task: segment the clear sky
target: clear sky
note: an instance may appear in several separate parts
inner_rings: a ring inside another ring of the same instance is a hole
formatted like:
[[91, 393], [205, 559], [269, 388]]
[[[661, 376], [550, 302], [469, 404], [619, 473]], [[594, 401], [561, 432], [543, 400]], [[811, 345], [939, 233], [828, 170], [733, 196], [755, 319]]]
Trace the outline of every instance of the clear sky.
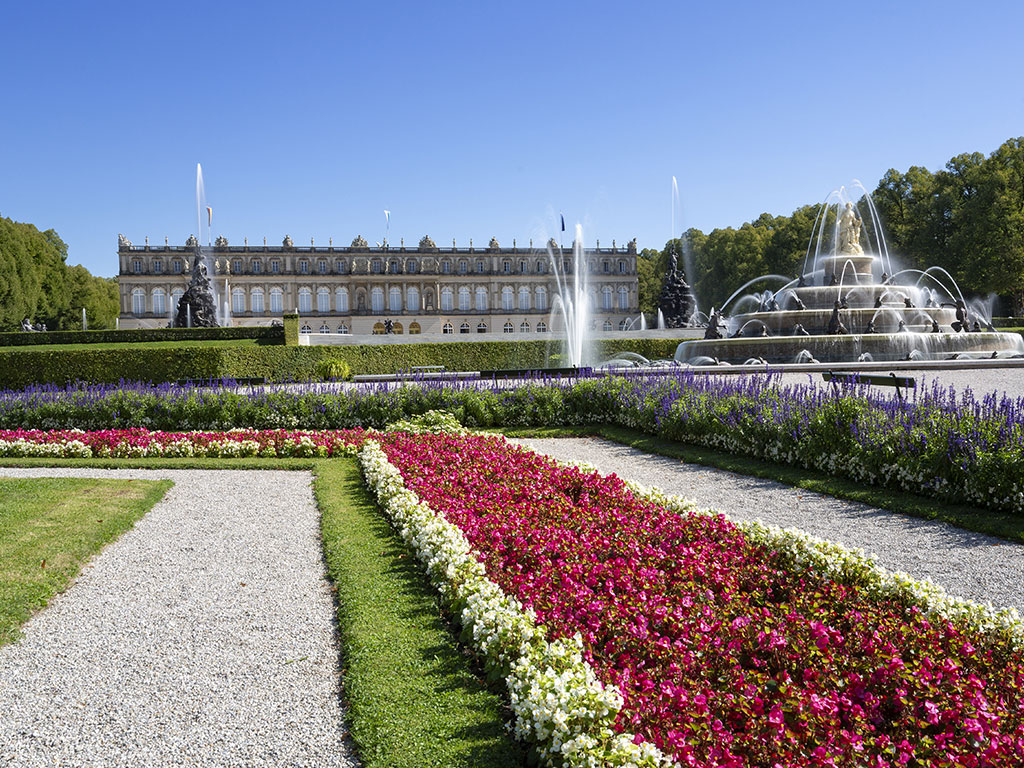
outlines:
[[56, 230], [70, 246], [69, 260], [104, 276], [116, 273], [116, 236], [180, 244], [196, 229], [195, 168], [201, 162], [215, 233], [235, 244], [279, 243], [289, 233], [297, 244], [347, 244], [359, 233], [372, 243], [385, 237], [384, 209], [391, 210], [390, 242], [413, 245], [426, 233], [440, 244], [483, 245], [494, 235], [504, 245], [557, 234], [558, 213], [583, 224], [585, 242], [638, 239], [640, 247], [661, 247], [672, 233], [672, 175], [679, 181], [674, 230], [738, 225], [762, 213], [787, 214], [857, 177], [871, 190], [887, 169], [922, 165], [936, 171], [954, 154], [976, 151], [988, 154], [1010, 137], [1024, 135], [1024, 2], [1000, 2], [550, 2], [169, 2], [40, 2], [3, 3], [0, 54], [0, 215]]

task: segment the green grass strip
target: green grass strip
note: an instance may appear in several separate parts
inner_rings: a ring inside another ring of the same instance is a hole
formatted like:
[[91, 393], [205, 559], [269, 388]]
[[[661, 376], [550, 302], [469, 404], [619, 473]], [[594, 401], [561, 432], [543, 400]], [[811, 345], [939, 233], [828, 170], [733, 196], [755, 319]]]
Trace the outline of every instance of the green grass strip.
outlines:
[[118, 537], [146, 513], [174, 483], [170, 481], [113, 480], [38, 478], [0, 478], [0, 645], [12, 642], [19, 636], [21, 627], [33, 613], [45, 607], [52, 596], [64, 590], [90, 556]]
[[1024, 517], [967, 505], [954, 504], [902, 491], [869, 485], [790, 465], [785, 465], [651, 436], [639, 431], [616, 426], [594, 425], [595, 426], [500, 430], [509, 437], [538, 438], [597, 436], [650, 453], [677, 459], [683, 462], [712, 467], [736, 473], [775, 481], [814, 492], [864, 504], [901, 514], [945, 523], [961, 528], [995, 536], [1024, 544]]
[[457, 647], [423, 571], [384, 518], [363, 483], [356, 459], [335, 459], [317, 464], [314, 489], [322, 517], [322, 537], [329, 575], [335, 584], [345, 669], [344, 684], [350, 710], [351, 731], [365, 768], [479, 767], [484, 768], [524, 765], [526, 752], [505, 731], [502, 724], [511, 717], [498, 694], [470, 671], [470, 659]]

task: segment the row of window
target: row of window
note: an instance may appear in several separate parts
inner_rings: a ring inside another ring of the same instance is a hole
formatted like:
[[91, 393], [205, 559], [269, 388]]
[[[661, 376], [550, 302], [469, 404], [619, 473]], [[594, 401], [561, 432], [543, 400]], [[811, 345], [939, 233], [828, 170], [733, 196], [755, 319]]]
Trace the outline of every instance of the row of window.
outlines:
[[[313, 263], [307, 259], [299, 259], [297, 269], [299, 274], [311, 274], [311, 269], [315, 269], [315, 274], [329, 274], [329, 262], [323, 258]], [[415, 275], [419, 269], [418, 261], [413, 258], [405, 260], [404, 266], [399, 260], [387, 261], [387, 271], [392, 274], [406, 273]], [[443, 274], [451, 274], [454, 268], [457, 274], [470, 274], [470, 262], [466, 259], [460, 259], [454, 263], [447, 258], [440, 261], [439, 271]], [[252, 274], [264, 273], [264, 259], [250, 259], [248, 271]], [[349, 270], [349, 261], [338, 258], [334, 263], [333, 274], [347, 274]], [[385, 263], [383, 259], [375, 258], [370, 261], [370, 272], [374, 274], [384, 274]], [[542, 258], [533, 263], [533, 274], [545, 274], [550, 264]], [[270, 259], [266, 264], [269, 274], [280, 274], [282, 266], [280, 259]], [[170, 266], [172, 274], [182, 274], [184, 267], [183, 259], [170, 259]], [[164, 273], [164, 261], [160, 258], [155, 258], [151, 261], [153, 274]], [[233, 259], [231, 263], [231, 273], [243, 274], [244, 264], [242, 259]], [[144, 267], [142, 259], [132, 259], [131, 273], [142, 274]], [[530, 262], [524, 259], [519, 261], [518, 274], [531, 274]], [[600, 265], [600, 272], [606, 274], [613, 273], [613, 262], [606, 258]], [[513, 274], [513, 260], [502, 260], [501, 273]], [[476, 260], [473, 270], [478, 274], [487, 273], [485, 260]], [[625, 260], [617, 260], [617, 274], [627, 274], [629, 263]], [[597, 260], [590, 260], [590, 272], [599, 272]], [[567, 260], [562, 264], [566, 273], [570, 272], [573, 265]]]
[[[349, 326], [345, 323], [340, 323], [334, 331], [327, 323], [323, 323], [319, 328], [318, 332], [322, 334], [337, 333], [346, 335], [350, 333]], [[416, 335], [421, 333], [421, 327], [418, 322], [414, 321], [409, 324], [408, 334]], [[450, 335], [455, 333], [455, 326], [450, 322], [446, 321], [442, 327], [442, 334]], [[373, 325], [373, 334], [382, 335], [387, 332], [384, 323], [378, 322]], [[405, 330], [401, 322], [392, 322], [391, 334], [403, 334]], [[469, 322], [462, 322], [459, 328], [459, 334], [469, 334], [473, 330]], [[505, 322], [502, 328], [503, 333], [510, 334], [515, 333], [515, 328], [512, 322]], [[535, 333], [548, 333], [548, 328], [544, 321], [539, 321], [535, 328]], [[524, 321], [519, 324], [519, 333], [531, 333], [530, 322]], [[476, 325], [476, 333], [488, 333], [488, 324], [482, 321]], [[314, 331], [309, 324], [304, 324], [299, 331], [305, 334], [310, 334]], [[618, 326], [620, 331], [628, 330], [629, 320], [623, 319]], [[603, 331], [609, 331], [613, 330], [613, 324], [607, 320], [603, 324]]]
[[[532, 293], [529, 287], [523, 286], [518, 289], [518, 300], [513, 288], [506, 286], [501, 290], [501, 309], [505, 311], [527, 311], [534, 309], [545, 312], [548, 308], [547, 288], [538, 285]], [[472, 293], [469, 287], [463, 286], [457, 290], [457, 305], [460, 311], [489, 311], [489, 293], [487, 287], [479, 286]], [[404, 307], [406, 311], [418, 312], [422, 309], [419, 289], [415, 285], [405, 288]], [[265, 312], [264, 289], [256, 287], [249, 291], [249, 312], [258, 313]], [[391, 287], [387, 297], [387, 310], [399, 313], [403, 308], [403, 290], [399, 287]], [[343, 286], [334, 290], [334, 312], [349, 312], [349, 290]], [[245, 288], [234, 288], [231, 297], [231, 312], [236, 313], [247, 312]], [[167, 313], [166, 294], [163, 288], [154, 288], [152, 292], [152, 313], [159, 314]], [[316, 312], [327, 313], [332, 311], [330, 289], [321, 287], [316, 294]], [[298, 290], [298, 312], [312, 313], [313, 299], [312, 289], [303, 287]], [[440, 311], [453, 311], [455, 307], [456, 291], [450, 287], [443, 287], [440, 293]], [[370, 290], [370, 309], [374, 312], [383, 312], [385, 308], [385, 293], [383, 288], [375, 287]], [[132, 314], [146, 313], [146, 294], [144, 289], [138, 287], [132, 291]], [[271, 313], [283, 312], [283, 292], [281, 288], [272, 288], [269, 293]], [[614, 293], [611, 286], [604, 286], [601, 291], [600, 308], [606, 311], [612, 311]], [[617, 309], [624, 311], [629, 309], [629, 292], [627, 286], [619, 286]], [[171, 307], [176, 307], [185, 290], [179, 287], [171, 291]], [[597, 301], [595, 293], [590, 300]]]

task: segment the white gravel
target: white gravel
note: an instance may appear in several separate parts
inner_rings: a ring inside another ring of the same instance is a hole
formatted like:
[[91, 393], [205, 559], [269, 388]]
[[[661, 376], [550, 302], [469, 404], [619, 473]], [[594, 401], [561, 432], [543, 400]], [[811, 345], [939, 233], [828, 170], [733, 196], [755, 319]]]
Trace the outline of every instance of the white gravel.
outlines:
[[736, 519], [759, 519], [785, 527], [797, 527], [811, 534], [877, 555], [880, 564], [891, 570], [901, 570], [919, 579], [929, 578], [952, 594], [1024, 611], [1024, 547], [1004, 540], [937, 523], [815, 493], [774, 482], [649, 454], [598, 438], [572, 439], [529, 439], [516, 441], [560, 460], [587, 463], [609, 473], [695, 500], [700, 507], [717, 509]]
[[0, 650], [0, 764], [29, 768], [36, 766], [354, 766], [339, 694], [339, 660], [334, 608], [321, 556], [318, 519], [308, 473], [268, 471], [2, 469], [0, 475], [172, 479], [176, 485], [135, 527], [92, 559], [72, 586], [26, 624], [23, 639]]

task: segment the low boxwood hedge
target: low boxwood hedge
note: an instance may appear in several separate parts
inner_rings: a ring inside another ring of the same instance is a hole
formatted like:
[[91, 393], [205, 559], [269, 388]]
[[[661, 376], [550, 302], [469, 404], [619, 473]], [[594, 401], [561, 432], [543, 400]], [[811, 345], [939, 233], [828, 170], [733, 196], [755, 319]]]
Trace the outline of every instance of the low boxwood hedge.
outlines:
[[[561, 347], [554, 339], [524, 341], [463, 341], [459, 342], [337, 346], [191, 346], [152, 348], [138, 345], [117, 349], [80, 349], [58, 350], [0, 349], [0, 388], [18, 389], [37, 384], [66, 384], [75, 382], [110, 383], [126, 380], [160, 383], [182, 379], [236, 378], [263, 378], [269, 381], [308, 380], [317, 378], [317, 364], [324, 359], [342, 360], [348, 364], [353, 374], [389, 374], [419, 366], [442, 365], [448, 370], [475, 371], [487, 369], [526, 368], [546, 368]], [[600, 359], [608, 358], [624, 351], [636, 352], [650, 359], [671, 358], [679, 341], [670, 339], [616, 339], [597, 341]]]
[[107, 330], [28, 332], [0, 332], [0, 347], [43, 345], [100, 343], [128, 343], [170, 341], [222, 340], [247, 339], [265, 339], [284, 340], [284, 329], [280, 326], [260, 326], [256, 327], [174, 328]]

